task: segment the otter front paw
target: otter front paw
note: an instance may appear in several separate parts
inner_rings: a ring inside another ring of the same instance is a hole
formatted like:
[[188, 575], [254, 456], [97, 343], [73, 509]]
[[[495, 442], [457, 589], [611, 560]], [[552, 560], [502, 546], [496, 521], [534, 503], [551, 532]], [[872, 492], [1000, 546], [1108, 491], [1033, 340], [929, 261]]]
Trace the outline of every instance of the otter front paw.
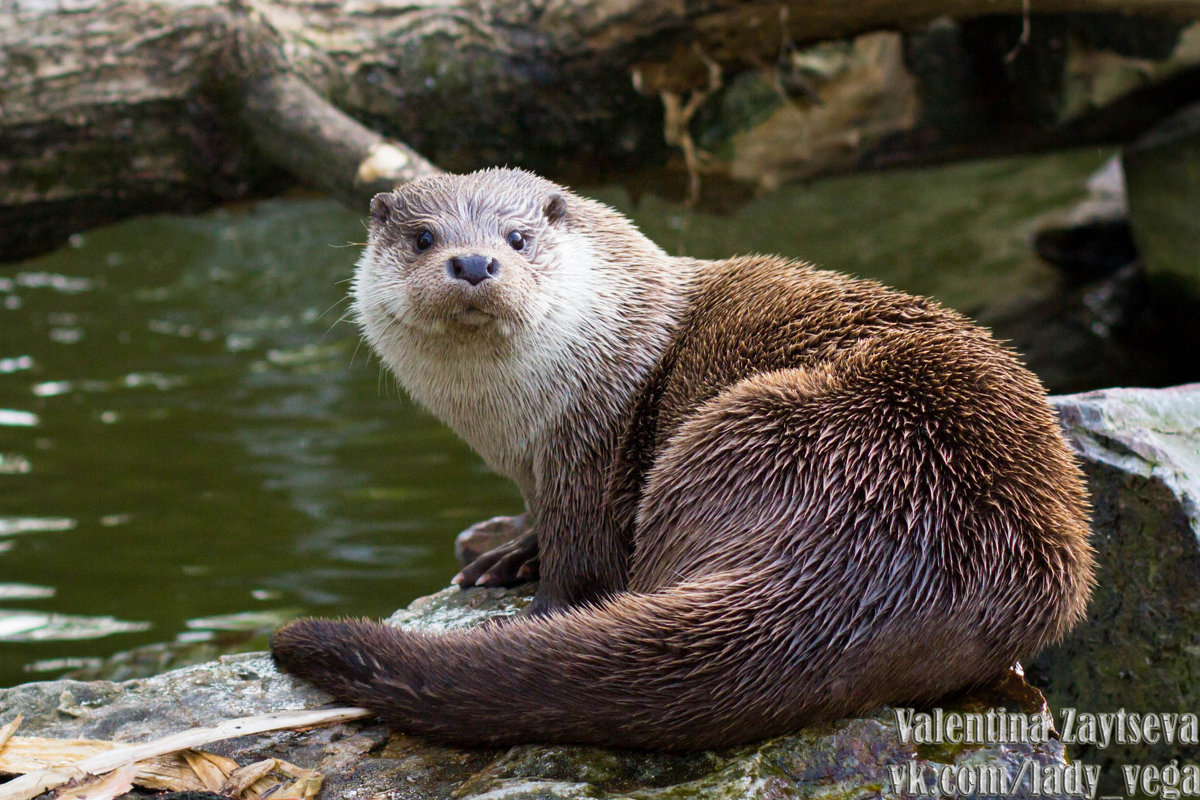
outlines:
[[464, 588], [475, 586], [513, 586], [537, 579], [539, 571], [537, 536], [532, 532], [526, 532], [511, 541], [489, 550], [472, 561], [451, 581]]
[[460, 566], [467, 566], [486, 553], [508, 543], [529, 531], [529, 512], [520, 515], [508, 516], [497, 516], [472, 525], [458, 534], [455, 540], [455, 556]]

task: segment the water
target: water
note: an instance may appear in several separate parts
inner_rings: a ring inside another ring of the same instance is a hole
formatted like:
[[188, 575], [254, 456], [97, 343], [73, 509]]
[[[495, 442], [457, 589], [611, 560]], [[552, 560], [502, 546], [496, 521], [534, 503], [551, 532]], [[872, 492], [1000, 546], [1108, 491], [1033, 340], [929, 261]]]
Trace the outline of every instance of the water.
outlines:
[[[346, 282], [365, 234], [360, 217], [325, 199], [292, 198], [186, 218], [155, 216], [84, 234], [55, 254], [0, 270], [0, 686], [58, 674], [66, 666], [154, 642], [201, 640], [233, 627], [261, 628], [299, 613], [381, 615], [444, 585], [453, 573], [452, 535], [475, 520], [521, 509], [516, 489], [484, 469], [468, 449], [400, 394], [344, 322]], [[1090, 152], [856, 177], [793, 188], [754, 202], [733, 218], [693, 214], [649, 196], [636, 205], [619, 189], [588, 192], [622, 207], [668, 250], [704, 257], [759, 250], [797, 256], [935, 296], [972, 313], [1024, 292], [1044, 290], [1054, 276], [1030, 256], [1024, 242], [1031, 217], [1079, 196], [1079, 186], [1108, 153]]]

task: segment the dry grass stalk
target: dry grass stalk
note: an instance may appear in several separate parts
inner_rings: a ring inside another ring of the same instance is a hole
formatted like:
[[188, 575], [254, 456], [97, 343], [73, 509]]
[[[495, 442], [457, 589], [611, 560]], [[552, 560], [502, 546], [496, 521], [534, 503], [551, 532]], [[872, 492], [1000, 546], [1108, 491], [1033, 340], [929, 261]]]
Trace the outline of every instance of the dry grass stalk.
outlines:
[[89, 800], [106, 797], [98, 792], [99, 783], [84, 784], [94, 777], [135, 765], [132, 782], [151, 789], [223, 791], [237, 800], [254, 800], [260, 797], [305, 799], [315, 797], [322, 780], [321, 774], [274, 759], [242, 767], [231, 759], [194, 749], [202, 744], [256, 733], [333, 724], [371, 715], [360, 708], [337, 708], [283, 712], [230, 720], [213, 727], [186, 730], [145, 744], [132, 745], [96, 740], [68, 740], [13, 736], [19, 718], [0, 729], [0, 773], [22, 773], [20, 777], [0, 786], [0, 800], [29, 800], [46, 791], [77, 780], [61, 797], [83, 796], [69, 794], [90, 785]]

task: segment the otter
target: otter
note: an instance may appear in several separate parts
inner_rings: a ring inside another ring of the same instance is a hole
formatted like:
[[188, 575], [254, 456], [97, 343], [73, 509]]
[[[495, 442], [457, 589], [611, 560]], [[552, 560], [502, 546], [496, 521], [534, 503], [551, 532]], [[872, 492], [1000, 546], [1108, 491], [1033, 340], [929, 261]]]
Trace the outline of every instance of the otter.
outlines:
[[367, 340], [410, 395], [452, 427], [492, 468], [516, 481], [529, 509], [525, 535], [459, 576], [462, 585], [539, 574], [531, 613], [469, 630], [435, 633], [405, 631], [368, 621], [299, 620], [276, 631], [271, 644], [276, 665], [350, 703], [367, 707], [402, 731], [470, 747], [539, 741], [681, 751], [721, 747], [763, 739], [891, 703], [918, 704], [991, 682], [1015, 662], [1062, 636], [1082, 615], [1094, 581], [1087, 501], [1081, 476], [1036, 378], [984, 330], [935, 302], [784, 258], [760, 255], [711, 261], [669, 256], [613, 209], [524, 171], [492, 169], [469, 174], [433, 176], [373, 198], [369, 238], [354, 277], [354, 305]]

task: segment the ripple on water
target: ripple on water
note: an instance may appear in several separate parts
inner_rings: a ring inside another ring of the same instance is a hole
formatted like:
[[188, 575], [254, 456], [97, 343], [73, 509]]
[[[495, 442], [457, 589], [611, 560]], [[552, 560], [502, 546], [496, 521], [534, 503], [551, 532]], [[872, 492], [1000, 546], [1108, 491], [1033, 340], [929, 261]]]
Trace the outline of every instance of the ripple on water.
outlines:
[[40, 421], [38, 415], [31, 412], [12, 409], [0, 409], [0, 427], [6, 426], [13, 427], [33, 427], [38, 425]]
[[95, 287], [95, 282], [91, 279], [48, 272], [19, 272], [16, 277], [16, 285], [24, 288], [37, 289], [50, 289], [66, 294], [77, 294], [91, 290]]
[[83, 328], [73, 327], [68, 328], [62, 327], [51, 329], [48, 334], [51, 341], [62, 344], [73, 344], [82, 340], [84, 336]]
[[28, 457], [19, 453], [6, 453], [0, 452], [0, 475], [7, 475], [28, 474], [32, 469], [32, 463]]
[[202, 630], [213, 631], [268, 631], [278, 627], [294, 617], [300, 612], [293, 607], [284, 609], [241, 612], [190, 619], [185, 622], [188, 629], [194, 631]]
[[88, 379], [46, 381], [32, 385], [31, 392], [38, 397], [50, 397], [68, 394], [75, 391], [90, 393], [110, 392], [116, 389], [140, 389], [147, 388], [167, 391], [187, 384], [187, 379], [182, 376], [151, 372], [132, 372], [116, 380]]
[[16, 357], [0, 358], [0, 374], [7, 374], [32, 369], [34, 365], [34, 361], [32, 356], [26, 355]]
[[20, 600], [43, 599], [53, 597], [56, 593], [55, 587], [21, 583], [0, 583], [0, 600]]
[[145, 631], [151, 627], [149, 622], [127, 621], [108, 616], [81, 616], [32, 611], [0, 609], [0, 641], [12, 642], [59, 641], [93, 639], [114, 634]]
[[74, 518], [34, 517], [0, 517], [0, 536], [6, 536], [29, 533], [52, 532], [70, 530], [76, 528], [77, 522]]

